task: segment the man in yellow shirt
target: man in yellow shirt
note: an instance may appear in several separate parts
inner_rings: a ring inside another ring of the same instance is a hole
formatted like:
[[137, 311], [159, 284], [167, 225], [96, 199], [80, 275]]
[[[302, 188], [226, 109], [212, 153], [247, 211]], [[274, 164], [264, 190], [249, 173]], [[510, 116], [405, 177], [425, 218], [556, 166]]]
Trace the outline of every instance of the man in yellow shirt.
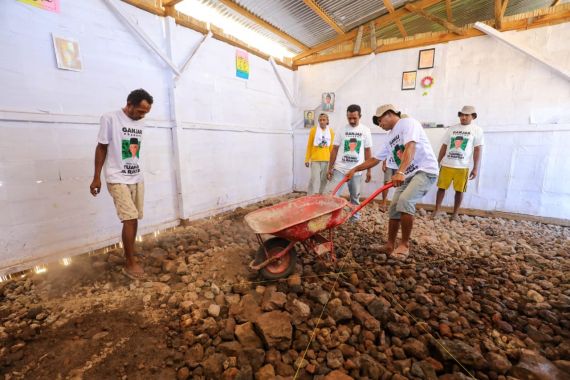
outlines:
[[332, 143], [334, 139], [334, 131], [328, 126], [329, 119], [327, 114], [321, 113], [318, 120], [320, 126], [311, 128], [308, 139], [306, 153], [305, 166], [311, 168], [311, 175], [307, 192], [309, 196], [316, 193], [323, 194], [327, 182], [327, 174], [328, 164], [330, 157], [330, 152], [332, 148]]

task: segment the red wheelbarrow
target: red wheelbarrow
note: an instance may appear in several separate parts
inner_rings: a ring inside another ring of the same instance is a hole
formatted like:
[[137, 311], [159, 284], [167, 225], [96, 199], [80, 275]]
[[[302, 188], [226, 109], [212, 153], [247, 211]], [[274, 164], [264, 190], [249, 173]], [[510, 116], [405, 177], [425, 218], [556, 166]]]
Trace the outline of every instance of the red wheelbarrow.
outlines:
[[[253, 270], [259, 271], [264, 278], [272, 280], [287, 277], [295, 270], [297, 256], [294, 246], [298, 241], [302, 244], [307, 253], [313, 252], [319, 257], [328, 253], [331, 260], [336, 261], [333, 240], [334, 236], [333, 229], [345, 222], [382, 192], [393, 186], [391, 182], [378, 189], [359, 205], [350, 204], [346, 199], [334, 195], [347, 180], [346, 176], [337, 186], [331, 195], [317, 195], [305, 196], [251, 212], [245, 216], [245, 221], [255, 233], [260, 245], [254, 260], [248, 266]], [[266, 234], [275, 236], [264, 241], [262, 237]], [[328, 238], [322, 235], [328, 230]]]

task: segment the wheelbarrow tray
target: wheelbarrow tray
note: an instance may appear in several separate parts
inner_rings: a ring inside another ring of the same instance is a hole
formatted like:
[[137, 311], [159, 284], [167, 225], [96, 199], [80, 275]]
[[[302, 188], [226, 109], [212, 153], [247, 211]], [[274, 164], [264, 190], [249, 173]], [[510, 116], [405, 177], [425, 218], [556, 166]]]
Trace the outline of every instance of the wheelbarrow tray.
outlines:
[[254, 211], [245, 216], [245, 221], [256, 234], [270, 234], [294, 241], [302, 241], [316, 234], [317, 233], [341, 224], [345, 219], [349, 212], [343, 212], [343, 208], [348, 205], [348, 201], [342, 198], [329, 195], [311, 195], [284, 202]]

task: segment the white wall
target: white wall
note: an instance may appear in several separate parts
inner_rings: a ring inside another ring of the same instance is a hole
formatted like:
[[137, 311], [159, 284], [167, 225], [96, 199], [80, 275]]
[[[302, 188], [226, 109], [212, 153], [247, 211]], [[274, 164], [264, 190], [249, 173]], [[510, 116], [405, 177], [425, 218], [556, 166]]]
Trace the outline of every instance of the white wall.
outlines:
[[[373, 128], [375, 146], [379, 147], [384, 140], [383, 132], [370, 121], [378, 104], [392, 103], [419, 120], [450, 125], [458, 122], [457, 111], [466, 103], [477, 107], [479, 117], [476, 122], [485, 130], [486, 141], [480, 177], [470, 184], [464, 203], [464, 207], [570, 219], [570, 167], [564, 163], [570, 162], [570, 152], [563, 147], [570, 137], [570, 82], [524, 55], [488, 37], [479, 37], [432, 46], [436, 49], [435, 69], [418, 71], [418, 83], [415, 91], [400, 91], [402, 71], [416, 70], [419, 48], [379, 54], [357, 73], [353, 72], [370, 59], [366, 57], [300, 67], [298, 77], [301, 109], [315, 108], [323, 91], [336, 91], [337, 110], [331, 116], [331, 125], [338, 128], [345, 124], [345, 107], [354, 102], [363, 107], [363, 122]], [[517, 41], [537, 51], [570, 71], [570, 22], [550, 27], [507, 33]], [[308, 171], [303, 164], [307, 130], [295, 129], [295, 190], [306, 190]], [[426, 130], [437, 155], [444, 130]], [[424, 97], [419, 81], [426, 75], [434, 76], [435, 84]], [[367, 194], [380, 185], [380, 172], [374, 172], [377, 181], [366, 187]], [[435, 188], [423, 199], [424, 203], [433, 203], [435, 199]], [[449, 191], [445, 202], [448, 206], [452, 204], [453, 192]], [[353, 78], [339, 87], [353, 73]]]
[[[41, 261], [82, 253], [118, 241], [121, 227], [108, 193], [104, 191], [97, 199], [88, 193], [93, 171], [93, 159], [100, 114], [123, 107], [127, 94], [133, 89], [143, 87], [154, 96], [155, 102], [149, 115], [142, 158], [145, 166], [145, 216], [139, 230], [143, 233], [177, 224], [179, 217], [196, 218], [274, 195], [291, 192], [293, 182], [292, 161], [291, 108], [268, 62], [250, 54], [251, 75], [248, 81], [235, 78], [235, 47], [212, 39], [206, 43], [177, 85], [177, 100], [181, 145], [183, 194], [184, 210], [179, 210], [176, 181], [177, 164], [173, 147], [173, 134], [169, 94], [171, 70], [143, 45], [101, 0], [83, 1], [61, 0], [61, 14], [43, 11], [15, 1], [7, 2], [0, 7], [0, 82], [3, 86], [0, 95], [0, 274]], [[51, 37], [51, 33], [79, 40], [83, 62], [83, 72], [57, 70]], [[117, 2], [159, 47], [166, 52], [166, 20], [122, 3]], [[174, 62], [179, 66], [202, 37], [199, 33], [177, 26], [174, 32]], [[280, 72], [292, 89], [294, 73], [280, 67]]]

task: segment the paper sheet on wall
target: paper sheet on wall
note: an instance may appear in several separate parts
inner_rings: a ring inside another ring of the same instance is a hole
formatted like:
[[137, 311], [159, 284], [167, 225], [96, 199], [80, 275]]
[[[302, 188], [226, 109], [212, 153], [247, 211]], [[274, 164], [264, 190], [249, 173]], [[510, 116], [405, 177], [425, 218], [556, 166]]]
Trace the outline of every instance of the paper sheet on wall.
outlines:
[[250, 71], [249, 64], [248, 53], [244, 51], [238, 50], [236, 50], [236, 76], [244, 79], [248, 79], [249, 77], [249, 69]]
[[59, 13], [60, 9], [60, 0], [18, 0], [21, 2], [27, 4], [49, 11]]

